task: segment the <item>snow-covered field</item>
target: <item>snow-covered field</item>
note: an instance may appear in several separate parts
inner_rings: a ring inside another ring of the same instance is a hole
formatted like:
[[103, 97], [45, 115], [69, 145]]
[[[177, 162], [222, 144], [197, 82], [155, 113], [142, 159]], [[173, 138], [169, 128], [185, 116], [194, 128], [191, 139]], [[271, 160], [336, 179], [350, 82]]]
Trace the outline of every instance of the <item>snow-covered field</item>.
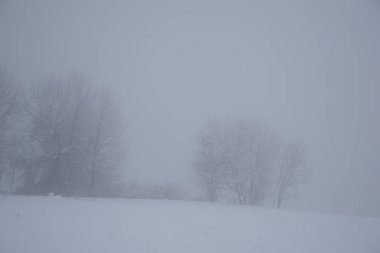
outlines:
[[380, 219], [338, 216], [276, 210], [254, 207], [244, 207], [205, 203], [155, 200], [132, 200], [78, 199], [47, 197], [13, 197], [0, 195], [0, 253], [38, 253], [79, 252], [83, 253], [150, 252], [194, 252], [221, 253], [225, 252], [276, 253], [282, 252], [297, 253], [317, 252], [321, 253], [338, 252], [347, 253], [380, 252]]

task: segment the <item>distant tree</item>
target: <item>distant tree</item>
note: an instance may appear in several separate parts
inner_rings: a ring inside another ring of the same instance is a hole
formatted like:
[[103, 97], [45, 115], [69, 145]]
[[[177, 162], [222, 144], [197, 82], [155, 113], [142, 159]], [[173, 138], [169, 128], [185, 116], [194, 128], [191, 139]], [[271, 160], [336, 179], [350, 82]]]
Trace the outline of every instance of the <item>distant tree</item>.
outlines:
[[202, 192], [203, 198], [208, 201], [213, 202], [217, 201], [218, 197], [218, 191], [220, 190], [221, 184], [223, 155], [222, 152], [223, 152], [221, 142], [222, 139], [220, 126], [217, 121], [209, 121], [207, 126], [204, 130], [200, 132], [197, 149], [195, 155], [195, 159], [193, 163], [193, 167], [195, 172], [196, 180], [197, 183], [200, 187]]
[[90, 174], [89, 196], [94, 196], [102, 190], [110, 191], [109, 186], [110, 185], [114, 184], [116, 179], [120, 178], [120, 174], [125, 167], [127, 153], [126, 138], [126, 123], [112, 95], [107, 90], [101, 89], [98, 93], [93, 105], [91, 115], [91, 123], [88, 128], [89, 134], [89, 141], [88, 143]]
[[17, 91], [15, 85], [11, 80], [4, 70], [0, 69], [0, 185], [4, 175], [7, 171], [8, 166], [4, 165], [5, 156], [6, 155], [9, 142], [8, 133], [11, 128], [12, 124], [11, 124], [15, 117], [18, 111], [19, 103], [17, 95]]
[[223, 190], [227, 190], [234, 193], [239, 204], [258, 204], [267, 198], [270, 189], [272, 185], [271, 177], [273, 176], [274, 162], [277, 156], [278, 147], [277, 144], [277, 135], [270, 129], [257, 123], [243, 120], [226, 120], [225, 122], [215, 121], [209, 123], [202, 133], [198, 144], [198, 148], [195, 159], [194, 166], [199, 184], [206, 195], [206, 199], [210, 201], [216, 201], [218, 194]]
[[277, 183], [276, 188], [276, 192], [274, 201], [277, 208], [280, 208], [283, 201], [286, 197], [289, 197], [289, 190], [293, 188], [294, 189], [298, 184], [305, 183], [307, 179], [308, 172], [305, 166], [305, 152], [303, 147], [298, 143], [294, 142], [287, 145], [283, 151], [282, 159], [279, 170]]
[[149, 185], [144, 187], [145, 189], [145, 198], [152, 199], [158, 199], [177, 200], [186, 200], [187, 198], [186, 193], [184, 189], [181, 185], [175, 183], [167, 182], [168, 183]]
[[133, 181], [134, 182], [125, 183], [121, 185], [122, 189], [120, 189], [120, 193], [118, 196], [126, 198], [139, 199], [157, 199], [178, 200], [188, 200], [189, 198], [188, 193], [180, 184], [169, 182], [158, 184], [153, 184], [143, 185]]
[[119, 176], [118, 172], [123, 168], [126, 154], [125, 124], [123, 118], [115, 101], [107, 90], [94, 85], [80, 74], [73, 74], [65, 77], [52, 76], [32, 87], [28, 109], [31, 119], [31, 142], [32, 156], [30, 170], [25, 173], [25, 180], [28, 185], [25, 189], [38, 189], [40, 194], [46, 194], [51, 192], [62, 195], [81, 195], [85, 196], [110, 195], [110, 187]]
[[87, 132], [85, 128], [89, 110], [92, 84], [81, 75], [76, 74], [64, 77], [51, 76], [43, 81], [32, 87], [29, 110], [31, 117], [32, 130], [31, 133], [33, 142], [36, 147], [34, 155], [38, 155], [43, 173], [38, 173], [41, 177], [39, 180], [41, 193], [47, 193], [52, 192], [66, 195], [79, 194], [81, 187], [84, 183], [86, 173], [85, 154], [86, 156], [85, 144]]
[[226, 141], [226, 151], [224, 157], [225, 161], [225, 181], [228, 188], [236, 194], [239, 204], [247, 204], [254, 205], [259, 204], [267, 198], [272, 185], [271, 179], [274, 169], [274, 162], [277, 156], [278, 149], [277, 142], [277, 135], [269, 128], [256, 122], [239, 120], [235, 121], [227, 122], [225, 137]]

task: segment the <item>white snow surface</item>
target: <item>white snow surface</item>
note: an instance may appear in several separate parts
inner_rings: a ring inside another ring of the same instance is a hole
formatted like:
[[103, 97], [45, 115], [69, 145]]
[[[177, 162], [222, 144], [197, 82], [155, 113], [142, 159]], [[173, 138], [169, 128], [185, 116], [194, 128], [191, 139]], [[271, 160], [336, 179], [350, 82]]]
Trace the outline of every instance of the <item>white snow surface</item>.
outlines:
[[0, 197], [0, 253], [72, 253], [77, 252], [86, 253], [149, 252], [180, 253], [200, 252], [214, 253], [234, 252], [265, 253], [305, 253], [309, 252], [328, 253], [332, 252], [353, 253], [380, 253], [380, 219], [285, 211], [257, 207], [224, 205], [207, 203], [158, 200], [89, 199], [6, 196]]

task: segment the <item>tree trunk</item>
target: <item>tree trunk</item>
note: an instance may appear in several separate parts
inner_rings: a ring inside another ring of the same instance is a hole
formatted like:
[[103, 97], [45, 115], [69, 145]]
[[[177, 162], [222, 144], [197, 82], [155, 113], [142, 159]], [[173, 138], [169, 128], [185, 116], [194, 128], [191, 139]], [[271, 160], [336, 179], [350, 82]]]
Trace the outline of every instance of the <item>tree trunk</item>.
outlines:
[[282, 202], [283, 198], [283, 191], [280, 191], [278, 195], [277, 204], [277, 208], [280, 209], [281, 207]]
[[89, 194], [90, 197], [94, 197], [94, 193], [95, 177], [95, 173], [96, 175], [95, 169], [95, 165], [92, 166], [92, 167], [90, 179], [90, 183]]
[[15, 174], [15, 168], [13, 168], [12, 171], [11, 181], [10, 190], [10, 194], [13, 194], [13, 189], [15, 176], [16, 172]]

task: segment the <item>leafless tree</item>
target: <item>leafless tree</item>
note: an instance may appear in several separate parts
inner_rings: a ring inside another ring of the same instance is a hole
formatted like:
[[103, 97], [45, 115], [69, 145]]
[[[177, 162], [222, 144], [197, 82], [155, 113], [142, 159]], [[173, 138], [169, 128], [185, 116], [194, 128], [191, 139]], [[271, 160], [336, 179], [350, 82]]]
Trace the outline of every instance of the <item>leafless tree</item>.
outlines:
[[126, 139], [126, 124], [114, 99], [110, 93], [106, 89], [101, 89], [98, 93], [93, 107], [91, 124], [88, 129], [90, 133], [89, 140], [89, 154], [90, 178], [89, 195], [92, 196], [96, 195], [95, 189], [98, 185], [98, 189], [106, 187], [110, 184], [110, 180], [114, 180], [119, 177], [121, 172], [125, 167], [125, 163], [127, 154]]
[[204, 192], [207, 193], [207, 200], [211, 201], [215, 201], [218, 193], [222, 190], [228, 190], [235, 194], [239, 204], [258, 204], [263, 201], [267, 197], [272, 184], [271, 179], [274, 166], [273, 162], [276, 158], [277, 154], [277, 135], [270, 129], [255, 122], [243, 120], [227, 120], [223, 122], [215, 121], [208, 125], [201, 136], [198, 146], [199, 150], [196, 154], [195, 165], [194, 167], [197, 173], [197, 177]]
[[41, 190], [44, 192], [54, 192], [57, 194], [77, 194], [78, 186], [83, 184], [84, 172], [85, 165], [83, 157], [85, 157], [85, 148], [86, 121], [90, 104], [88, 98], [91, 93], [92, 84], [81, 75], [77, 74], [66, 76], [52, 76], [32, 87], [31, 93], [32, 93], [29, 109], [32, 122], [32, 138], [37, 148], [35, 149], [37, 154], [44, 165], [42, 169], [45, 171], [41, 179]]
[[256, 122], [252, 122], [244, 120], [227, 122], [225, 137], [225, 146], [226, 144], [224, 159], [226, 175], [225, 178], [227, 186], [236, 194], [239, 204], [248, 204], [255, 205], [265, 200], [271, 187], [271, 177], [273, 174], [274, 165], [273, 163], [276, 158], [278, 149], [277, 142], [277, 135], [269, 128]]
[[303, 147], [298, 143], [294, 142], [289, 144], [284, 148], [283, 153], [282, 159], [279, 170], [274, 202], [277, 208], [280, 208], [283, 201], [287, 196], [289, 198], [290, 190], [295, 188], [298, 184], [305, 183], [307, 179], [308, 173], [305, 162], [305, 151]]
[[16, 92], [15, 84], [12, 83], [10, 78], [5, 72], [0, 67], [0, 184], [3, 176], [6, 171], [6, 167], [1, 162], [3, 161], [7, 144], [7, 133], [11, 126], [11, 122], [17, 112], [18, 104], [18, 98]]
[[223, 158], [222, 159], [223, 151], [223, 147], [221, 143], [222, 138], [220, 126], [217, 121], [213, 121], [209, 120], [207, 128], [200, 132], [197, 149], [195, 155], [196, 156], [193, 165], [197, 182], [201, 189], [202, 190], [203, 198], [208, 201], [215, 202], [218, 197], [218, 191], [221, 185], [221, 174]]
[[[62, 77], [52, 76], [32, 88], [30, 105], [28, 110], [31, 116], [32, 126], [32, 144], [34, 152], [34, 162], [39, 165], [43, 172], [35, 172], [39, 177], [40, 193], [54, 192], [56, 194], [71, 195], [95, 195], [95, 188], [104, 190], [105, 185], [111, 185], [110, 181], [105, 183], [106, 178], [117, 178], [117, 168], [120, 168], [125, 160], [126, 154], [125, 123], [112, 96], [106, 90], [94, 85], [80, 74], [74, 74]], [[29, 180], [34, 182], [37, 180]]]

